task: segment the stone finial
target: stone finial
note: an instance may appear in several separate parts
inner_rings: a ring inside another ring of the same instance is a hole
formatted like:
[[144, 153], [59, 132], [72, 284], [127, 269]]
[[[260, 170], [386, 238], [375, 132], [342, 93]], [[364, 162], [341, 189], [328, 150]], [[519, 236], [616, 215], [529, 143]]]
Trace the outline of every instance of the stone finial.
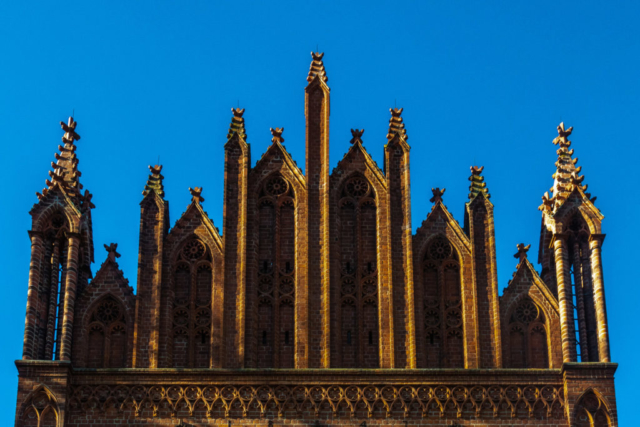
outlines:
[[387, 137], [388, 141], [389, 140], [393, 139], [397, 134], [406, 141], [408, 138], [403, 121], [401, 115], [403, 111], [403, 108], [391, 108], [390, 111], [392, 116], [389, 123], [389, 131]]
[[247, 136], [245, 128], [243, 115], [246, 109], [236, 108], [231, 108], [233, 115], [228, 134], [226, 139], [230, 139], [233, 135], [238, 134], [245, 141]]
[[203, 188], [201, 187], [197, 187], [193, 188], [189, 187], [189, 190], [192, 196], [192, 202], [199, 203], [201, 203], [205, 201], [205, 200], [201, 195]]
[[61, 140], [67, 144], [73, 144], [74, 140], [79, 140], [81, 139], [80, 135], [75, 132], [76, 127], [77, 123], [73, 118], [69, 116], [67, 125], [61, 121], [61, 127], [65, 132]]
[[151, 173], [145, 186], [145, 188], [142, 194], [145, 196], [150, 192], [153, 191], [157, 194], [162, 198], [164, 197], [164, 192], [163, 181], [164, 177], [161, 175], [162, 165], [157, 165], [153, 166], [149, 165], [148, 167]]
[[93, 194], [92, 194], [87, 190], [86, 189], [84, 195], [82, 198], [82, 206], [83, 210], [96, 208], [95, 207], [95, 206], [92, 202]]
[[569, 128], [565, 130], [565, 127], [563, 122], [562, 121], [558, 127], [557, 126], [558, 136], [552, 142], [556, 145], [560, 144], [561, 146], [564, 145], [569, 146], [571, 142], [567, 140], [567, 137], [571, 135], [573, 128], [574, 127], [569, 127]]
[[279, 142], [277, 143], [282, 143], [285, 141], [282, 135], [284, 129], [283, 127], [281, 128], [270, 128], [270, 131], [272, 135], [272, 142], [274, 143]]
[[108, 247], [105, 243], [104, 246], [105, 250], [106, 249], [108, 253], [108, 257], [107, 260], [115, 263], [117, 258], [121, 257], [121, 255], [116, 251], [118, 244], [116, 243], [111, 243]]
[[316, 52], [318, 53], [311, 52], [312, 58], [312, 62], [310, 68], [309, 74], [307, 80], [310, 84], [315, 78], [317, 75], [325, 84], [328, 80], [324, 66], [323, 59], [324, 53]]
[[484, 169], [484, 166], [470, 166], [471, 176], [468, 178], [471, 183], [469, 190], [470, 192], [468, 196], [470, 200], [474, 199], [478, 194], [482, 193], [489, 200], [491, 196], [486, 188], [486, 184], [484, 181], [484, 177], [480, 175]]
[[436, 204], [434, 203], [442, 202], [442, 197], [446, 190], [444, 187], [441, 191], [440, 188], [436, 187], [437, 188], [432, 188], [432, 192], [433, 196], [430, 200], [430, 202]]
[[364, 132], [364, 129], [359, 129], [361, 130], [355, 129], [351, 129], [352, 137], [352, 139], [350, 141], [351, 144], [356, 144], [354, 143], [359, 142], [362, 144], [363, 142], [361, 138]]
[[542, 204], [537, 208], [541, 211], [552, 211], [554, 207], [555, 203], [555, 202], [552, 197], [550, 197], [548, 192], [545, 192], [543, 196], [542, 197]]
[[519, 243], [517, 246], [518, 251], [514, 256], [515, 259], [517, 257], [519, 265], [523, 260], [527, 259], [527, 253], [529, 250], [531, 246], [530, 244], [525, 246], [524, 243]]

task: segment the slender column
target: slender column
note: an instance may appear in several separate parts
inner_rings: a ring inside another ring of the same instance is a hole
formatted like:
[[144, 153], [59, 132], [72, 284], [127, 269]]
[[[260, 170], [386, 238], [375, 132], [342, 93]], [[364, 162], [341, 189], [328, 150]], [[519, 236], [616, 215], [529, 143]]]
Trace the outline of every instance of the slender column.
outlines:
[[46, 337], [45, 352], [45, 360], [53, 360], [53, 349], [56, 326], [56, 318], [59, 282], [59, 257], [60, 247], [59, 240], [56, 239], [53, 244], [53, 248], [51, 260], [51, 276], [49, 298], [49, 302]]
[[571, 287], [571, 279], [569, 273], [568, 252], [565, 240], [567, 236], [560, 234], [555, 234], [552, 239], [552, 243], [554, 250], [556, 269], [556, 277], [558, 289], [559, 305], [562, 341], [563, 362], [574, 362], [577, 360], [576, 351], [575, 328]]
[[36, 316], [38, 297], [38, 285], [39, 285], [43, 246], [43, 237], [41, 232], [33, 231], [28, 231], [31, 242], [31, 257], [29, 274], [28, 291], [23, 348], [23, 360], [29, 360], [34, 358], [36, 351], [34, 347], [37, 324]]
[[594, 298], [595, 302], [598, 337], [598, 345], [600, 362], [611, 362], [610, 357], [609, 340], [604, 289], [601, 259], [601, 246], [605, 236], [604, 234], [590, 235], [589, 244], [591, 251], [591, 264]]
[[580, 246], [576, 237], [573, 242], [573, 250], [572, 257], [574, 277], [579, 330], [580, 344], [580, 353], [582, 362], [586, 362], [590, 361], [588, 347], [588, 338], [585, 312], [582, 272], [581, 273], [582, 264], [580, 258]]
[[68, 243], [66, 240], [61, 248], [60, 257], [60, 264], [62, 268], [60, 283], [59, 296], [56, 309], [57, 311], [56, 337], [55, 352], [54, 356], [55, 360], [61, 360], [60, 355], [62, 332], [61, 334], [62, 329], [64, 305], [64, 299], [66, 282], [67, 272], [67, 259], [68, 255], [67, 251]]
[[62, 337], [60, 347], [60, 359], [64, 361], [71, 361], [71, 353], [74, 313], [78, 270], [78, 260], [80, 236], [78, 233], [66, 233], [68, 240], [67, 265], [66, 272], [66, 278], [64, 298], [64, 306], [62, 328]]

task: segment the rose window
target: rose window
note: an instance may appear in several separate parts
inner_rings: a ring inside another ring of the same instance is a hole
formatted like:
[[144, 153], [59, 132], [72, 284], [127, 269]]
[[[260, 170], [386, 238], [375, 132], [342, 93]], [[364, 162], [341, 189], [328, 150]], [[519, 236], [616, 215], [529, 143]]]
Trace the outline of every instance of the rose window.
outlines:
[[355, 290], [355, 285], [353, 279], [349, 278], [344, 278], [342, 284], [342, 293], [345, 294], [352, 294]]
[[440, 323], [440, 319], [439, 312], [436, 310], [430, 310], [426, 312], [425, 317], [425, 325], [429, 327], [433, 327], [438, 325]]
[[348, 194], [354, 197], [361, 197], [368, 193], [369, 188], [369, 184], [363, 179], [359, 178], [353, 178], [347, 183], [346, 187]]
[[459, 327], [462, 323], [462, 318], [461, 313], [457, 310], [452, 310], [447, 313], [446, 318], [446, 322], [449, 327]]
[[271, 278], [267, 276], [264, 276], [260, 278], [258, 286], [260, 292], [264, 293], [268, 293], [271, 292], [272, 288], [272, 282]]
[[437, 260], [444, 259], [450, 257], [452, 253], [452, 249], [450, 244], [446, 240], [439, 238], [432, 243], [429, 248], [429, 255], [431, 259], [439, 259]]
[[363, 282], [362, 287], [363, 294], [367, 295], [372, 294], [376, 291], [377, 287], [376, 281], [372, 279], [368, 279]]
[[98, 307], [97, 312], [97, 316], [99, 320], [106, 324], [108, 324], [116, 320], [120, 317], [120, 308], [116, 302], [110, 299], [105, 301]]
[[288, 187], [287, 182], [283, 178], [279, 177], [275, 177], [268, 181], [266, 185], [266, 189], [268, 193], [275, 196], [283, 194], [287, 191]]
[[283, 294], [289, 294], [294, 291], [294, 286], [293, 281], [290, 277], [285, 277], [281, 279], [280, 284], [280, 292]]
[[517, 307], [515, 315], [517, 320], [523, 323], [527, 324], [536, 319], [538, 315], [538, 310], [536, 306], [531, 301], [527, 300], [522, 303]]
[[200, 242], [196, 240], [193, 240], [187, 243], [183, 249], [183, 253], [184, 257], [190, 260], [196, 260], [200, 258], [204, 255], [205, 251], [204, 245]]

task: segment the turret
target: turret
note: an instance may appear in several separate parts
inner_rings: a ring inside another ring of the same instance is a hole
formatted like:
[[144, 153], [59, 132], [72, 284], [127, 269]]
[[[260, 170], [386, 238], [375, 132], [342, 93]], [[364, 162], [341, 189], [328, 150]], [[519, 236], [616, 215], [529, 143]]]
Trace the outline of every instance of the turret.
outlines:
[[387, 181], [389, 196], [390, 227], [392, 288], [394, 329], [395, 363], [395, 368], [416, 368], [416, 360], [413, 271], [411, 209], [410, 162], [408, 139], [401, 115], [404, 109], [390, 109], [391, 116], [385, 149], [385, 173]]
[[137, 368], [158, 367], [160, 307], [160, 292], [162, 280], [162, 262], [164, 242], [169, 226], [169, 202], [164, 199], [164, 193], [162, 169], [162, 165], [149, 166], [150, 174], [143, 193], [143, 199], [140, 204], [141, 208], [140, 222], [138, 275], [136, 309], [136, 323], [135, 340], [133, 354], [133, 366]]
[[[224, 254], [224, 287], [223, 306], [225, 315], [223, 321], [225, 325], [214, 325], [214, 331], [224, 328], [223, 349], [225, 367], [236, 368], [244, 367], [246, 342], [245, 331], [247, 314], [245, 309], [246, 291], [247, 194], [248, 178], [251, 163], [250, 156], [250, 148], [246, 141], [247, 136], [244, 125], [244, 109], [237, 108], [232, 110], [233, 115], [225, 147], [224, 215], [223, 224]], [[214, 336], [214, 348], [216, 345]]]
[[305, 90], [306, 146], [306, 174], [308, 190], [308, 259], [309, 319], [309, 367], [321, 367], [328, 368], [330, 363], [329, 298], [330, 277], [329, 268], [329, 136], [330, 90], [326, 83], [328, 81], [323, 62], [323, 53], [312, 53], [312, 61], [307, 79], [308, 84]]
[[477, 308], [477, 324], [479, 359], [479, 368], [490, 368], [501, 367], [501, 335], [498, 296], [497, 273], [493, 204], [489, 201], [490, 196], [482, 175], [483, 167], [471, 166], [469, 202], [465, 205], [465, 229], [472, 243], [473, 262]]

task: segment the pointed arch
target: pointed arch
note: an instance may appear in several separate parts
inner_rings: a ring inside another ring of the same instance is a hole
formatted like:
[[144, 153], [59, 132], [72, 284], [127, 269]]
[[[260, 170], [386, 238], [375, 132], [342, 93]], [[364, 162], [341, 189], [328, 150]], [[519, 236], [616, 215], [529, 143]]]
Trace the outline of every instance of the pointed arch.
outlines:
[[86, 336], [78, 342], [85, 347], [80, 354], [84, 355], [83, 364], [90, 368], [122, 368], [127, 367], [127, 362], [130, 351], [130, 335], [129, 331], [133, 320], [129, 314], [125, 302], [109, 291], [91, 303], [82, 318], [83, 330]]
[[551, 349], [550, 322], [544, 306], [539, 303], [535, 297], [529, 294], [520, 294], [512, 301], [506, 314], [503, 324], [506, 332], [504, 336], [505, 341], [504, 346], [508, 351], [504, 354], [504, 363], [506, 368], [527, 368], [548, 369], [552, 358]]
[[41, 383], [23, 400], [18, 415], [20, 421], [20, 425], [29, 426], [49, 426], [54, 427], [59, 425], [59, 408], [57, 400], [55, 396], [48, 387]]
[[581, 393], [581, 394], [576, 400], [576, 404], [574, 408], [573, 418], [576, 422], [576, 425], [582, 427], [609, 427], [612, 425], [611, 418], [611, 413], [610, 406], [602, 394], [596, 388], [590, 387]]

